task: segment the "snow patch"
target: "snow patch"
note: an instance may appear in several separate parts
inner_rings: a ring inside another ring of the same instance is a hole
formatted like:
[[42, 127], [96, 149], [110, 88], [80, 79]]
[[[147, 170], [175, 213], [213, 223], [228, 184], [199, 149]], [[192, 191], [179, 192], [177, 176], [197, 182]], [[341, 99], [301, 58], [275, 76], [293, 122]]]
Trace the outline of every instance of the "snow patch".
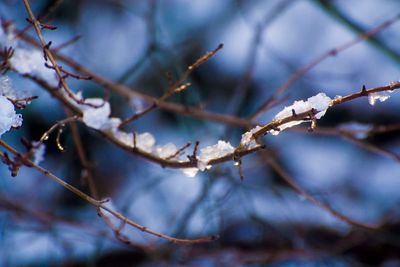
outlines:
[[[307, 101], [302, 100], [294, 102], [291, 106], [287, 106], [274, 117], [274, 120], [282, 120], [289, 117], [293, 116], [293, 109], [297, 115], [298, 114], [309, 111], [314, 109], [318, 112], [314, 115], [316, 119], [320, 119], [323, 115], [324, 116], [331, 103], [332, 99], [324, 93], [320, 93], [307, 99]], [[273, 135], [277, 135], [283, 130], [294, 126], [300, 124], [304, 122], [303, 120], [296, 120], [284, 124], [279, 126], [279, 130], [272, 130], [269, 132]]]
[[240, 143], [241, 146], [247, 149], [251, 149], [256, 147], [258, 145], [256, 141], [253, 136], [253, 134], [259, 131], [259, 130], [263, 128], [260, 126], [256, 126], [256, 127], [245, 133], [242, 136]]
[[219, 140], [217, 144], [203, 148], [200, 150], [200, 154], [198, 158], [198, 160], [197, 167], [202, 171], [209, 168], [208, 162], [213, 159], [223, 157], [234, 152], [234, 147], [228, 142], [224, 142], [226, 141]]
[[0, 95], [0, 136], [11, 129], [13, 126], [13, 128], [20, 127], [22, 124], [23, 119], [21, 114], [16, 114], [16, 112], [14, 108], [14, 105], [4, 96]]
[[368, 94], [368, 100], [370, 105], [374, 106], [377, 101], [383, 102], [390, 98], [390, 92], [386, 91], [381, 91], [383, 92], [377, 92]]

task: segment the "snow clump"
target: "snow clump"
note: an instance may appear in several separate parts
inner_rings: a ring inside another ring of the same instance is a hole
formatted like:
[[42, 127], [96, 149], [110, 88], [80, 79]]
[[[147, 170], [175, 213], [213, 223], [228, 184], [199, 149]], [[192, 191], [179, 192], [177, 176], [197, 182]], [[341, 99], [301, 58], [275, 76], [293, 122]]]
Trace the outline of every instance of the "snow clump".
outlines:
[[210, 160], [218, 158], [223, 157], [234, 152], [234, 147], [228, 142], [224, 142], [226, 141], [219, 140], [217, 144], [203, 148], [200, 151], [200, 155], [198, 156], [198, 160], [197, 167], [202, 171], [211, 167], [208, 163]]
[[241, 146], [247, 149], [251, 149], [257, 147], [258, 145], [256, 141], [253, 137], [253, 133], [254, 134], [263, 128], [260, 126], [256, 126], [256, 127], [247, 132], [243, 134], [242, 133], [242, 137], [240, 143]]
[[0, 136], [11, 129], [12, 128], [20, 127], [22, 124], [23, 119], [21, 114], [17, 114], [11, 101], [9, 100], [4, 96], [0, 95]]
[[376, 92], [368, 94], [368, 100], [370, 105], [374, 106], [377, 101], [383, 102], [390, 98], [390, 92], [386, 91], [382, 91], [384, 92]]
[[[275, 116], [273, 120], [281, 120], [293, 116], [293, 111], [298, 114], [309, 111], [314, 109], [318, 112], [315, 114], [315, 118], [318, 119], [325, 115], [326, 111], [329, 107], [331, 103], [332, 99], [324, 93], [320, 93], [307, 99], [307, 101], [299, 100], [301, 101], [296, 101], [290, 106], [286, 107]], [[280, 131], [294, 126], [300, 124], [305, 121], [301, 120], [296, 120], [284, 124], [279, 126], [279, 130], [272, 130], [270, 131], [272, 135], [278, 135]]]

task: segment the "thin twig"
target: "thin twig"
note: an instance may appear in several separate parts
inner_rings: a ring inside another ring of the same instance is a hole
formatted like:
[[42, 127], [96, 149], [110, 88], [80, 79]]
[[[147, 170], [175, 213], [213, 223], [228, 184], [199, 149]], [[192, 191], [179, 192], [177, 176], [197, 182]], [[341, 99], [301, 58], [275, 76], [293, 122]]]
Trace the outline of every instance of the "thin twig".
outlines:
[[[331, 101], [330, 108], [334, 107], [341, 104], [348, 102], [361, 97], [368, 97], [369, 94], [378, 92], [387, 91], [391, 91], [400, 88], [400, 82], [395, 82], [388, 85], [367, 89], [364, 88], [358, 92], [342, 97], [338, 97]], [[292, 116], [279, 120], [275, 120], [270, 123], [263, 126], [260, 130], [253, 134], [255, 138], [257, 138], [265, 134], [270, 130], [279, 129], [279, 126], [292, 121], [296, 121], [303, 120], [309, 118], [310, 115], [318, 111], [311, 112], [313, 111], [311, 110], [297, 114], [293, 114]]]
[[[192, 244], [208, 242], [216, 240], [219, 237], [215, 236], [211, 236], [197, 239], [181, 239], [172, 237], [155, 231], [139, 224], [127, 218], [120, 213], [106, 206], [103, 200], [96, 200], [80, 190], [66, 182], [48, 170], [35, 164], [31, 160], [26, 159], [23, 163], [28, 166], [33, 168], [62, 186], [76, 195], [96, 208], [100, 208], [108, 212], [117, 218], [138, 229], [142, 231], [155, 236], [161, 238], [165, 239], [173, 243], [182, 244]], [[22, 155], [16, 150], [12, 147], [0, 139], [0, 145], [16, 156]], [[0, 156], [4, 156], [4, 152], [0, 152]]]
[[[353, 32], [357, 34], [362, 34], [367, 31], [361, 24], [347, 17], [344, 12], [337, 8], [333, 1], [325, 0], [314, 0], [317, 4], [325, 10], [330, 15], [335, 19], [344, 25]], [[400, 55], [398, 52], [391, 48], [380, 39], [379, 36], [372, 36], [366, 40], [371, 44], [377, 48], [390, 58], [390, 59], [394, 61], [398, 64], [400, 63]], [[390, 20], [386, 22], [390, 24], [392, 23]], [[396, 15], [400, 17], [400, 14]], [[395, 11], [397, 10], [392, 10]]]
[[[153, 154], [142, 151], [135, 146], [128, 146], [117, 139], [110, 133], [101, 131], [98, 131], [101, 135], [127, 152], [136, 154], [146, 159], [159, 164], [164, 167], [177, 168], [188, 168], [197, 167], [197, 158], [187, 161], [182, 161], [171, 159], [165, 159], [157, 157]], [[395, 90], [400, 88], [400, 82], [396, 82], [388, 85], [367, 89], [363, 89], [358, 92], [345, 96], [334, 99], [331, 103], [331, 108], [336, 106], [356, 99], [362, 97], [367, 97], [369, 93]], [[302, 113], [296, 114], [293, 116], [288, 117], [281, 120], [275, 120], [265, 125], [258, 131], [253, 134], [254, 139], [260, 138], [263, 134], [264, 135], [269, 131], [279, 129], [279, 126], [292, 121], [299, 121], [309, 119], [316, 111], [311, 110]], [[235, 152], [220, 158], [214, 159], [208, 163], [212, 165], [232, 160], [234, 155], [242, 157], [262, 149], [264, 148], [261, 145], [249, 150], [244, 150], [240, 146], [236, 148]], [[52, 87], [43, 81], [37, 78], [29, 77], [38, 83], [51, 93], [53, 92]], [[75, 111], [76, 107], [67, 102], [69, 107]], [[318, 132], [318, 128], [314, 129]]]
[[52, 67], [53, 67], [58, 78], [60, 84], [65, 91], [67, 95], [77, 103], [83, 105], [85, 105], [96, 108], [101, 106], [90, 104], [91, 103], [86, 103], [82, 100], [77, 98], [72, 90], [66, 82], [63, 73], [51, 51], [50, 46], [51, 42], [47, 43], [43, 37], [41, 24], [36, 18], [32, 10], [28, 0], [23, 0], [25, 8], [29, 16], [30, 20], [33, 25], [39, 39], [40, 44], [43, 50], [45, 59], [48, 59], [51, 63]]
[[[250, 121], [244, 118], [237, 117], [204, 110], [195, 106], [187, 106], [176, 103], [163, 101], [157, 101], [157, 98], [144, 94], [124, 85], [116, 83], [91, 71], [84, 66], [76, 62], [70, 58], [52, 50], [53, 53], [56, 58], [65, 63], [80, 73], [85, 76], [91, 77], [93, 81], [101, 86], [122, 96], [128, 99], [131, 99], [137, 97], [152, 105], [157, 102], [157, 106], [159, 108], [182, 115], [205, 120], [234, 125], [247, 127], [252, 125]], [[26, 42], [36, 47], [41, 47], [36, 40], [24, 33], [20, 33], [20, 38]]]
[[288, 80], [280, 87], [276, 90], [272, 96], [262, 104], [250, 118], [253, 121], [270, 108], [279, 96], [283, 94], [292, 84], [317, 65], [322, 62], [329, 57], [335, 56], [339, 53], [373, 36], [387, 28], [400, 19], [400, 14], [399, 14], [387, 20], [369, 31], [363, 32], [354, 39], [327, 51], [316, 58], [307, 64], [303, 66], [290, 76]]
[[187, 89], [190, 85], [190, 83], [183, 84], [188, 78], [193, 71], [212, 58], [217, 52], [223, 48], [223, 44], [221, 43], [215, 49], [210, 52], [208, 52], [195, 61], [194, 63], [187, 67], [187, 69], [181, 77], [174, 83], [170, 86], [166, 92], [151, 105], [147, 109], [124, 120], [123, 120], [119, 126], [121, 128], [134, 121], [140, 118], [146, 114], [157, 108], [160, 105], [157, 103], [166, 101], [169, 98], [176, 93], [182, 92]]

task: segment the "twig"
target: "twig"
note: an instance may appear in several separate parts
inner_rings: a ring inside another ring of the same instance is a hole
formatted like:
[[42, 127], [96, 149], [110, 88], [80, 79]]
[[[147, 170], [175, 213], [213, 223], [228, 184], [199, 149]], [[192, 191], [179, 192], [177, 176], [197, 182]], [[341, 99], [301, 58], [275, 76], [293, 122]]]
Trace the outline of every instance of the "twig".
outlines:
[[51, 133], [55, 131], [56, 130], [61, 127], [61, 128], [65, 126], [66, 123], [72, 122], [80, 120], [81, 119], [77, 116], [71, 116], [56, 123], [49, 128], [46, 132], [42, 134], [41, 139], [40, 137], [39, 142], [42, 142], [48, 139]]
[[163, 102], [173, 95], [173, 94], [178, 93], [187, 89], [190, 85], [190, 83], [183, 84], [192, 72], [200, 66], [212, 58], [217, 52], [223, 48], [223, 44], [221, 43], [212, 51], [205, 54], [195, 61], [194, 63], [187, 67], [187, 69], [184, 73], [176, 82], [172, 84], [166, 92], [159, 98], [153, 102], [153, 104], [143, 111], [137, 114], [135, 114], [129, 118], [123, 120], [119, 126], [121, 128], [143, 116], [153, 110], [159, 106], [158, 102]]
[[365, 142], [356, 138], [352, 135], [342, 131], [341, 136], [353, 143], [367, 150], [377, 154], [394, 160], [400, 162], [400, 155], [386, 149], [378, 147], [378, 146]]
[[[395, 90], [400, 88], [400, 82], [395, 82], [388, 85], [372, 88], [368, 89], [368, 90], [363, 87], [363, 89], [356, 93], [341, 97], [338, 97], [331, 101], [330, 106], [331, 108], [336, 106], [353, 100], [362, 97], [367, 97], [369, 94], [378, 92]], [[310, 115], [315, 114], [316, 111], [309, 110], [299, 114], [293, 114], [292, 116], [279, 120], [275, 120], [270, 123], [263, 126], [260, 130], [253, 134], [255, 138], [257, 138], [265, 134], [269, 131], [279, 128], [279, 126], [289, 122], [294, 121], [303, 120], [309, 117]]]
[[[252, 123], [248, 120], [244, 118], [207, 111], [194, 106], [186, 106], [176, 103], [161, 101], [156, 102], [158, 99], [154, 97], [141, 93], [121, 84], [116, 83], [91, 71], [82, 65], [74, 61], [70, 58], [52, 50], [55, 57], [85, 76], [91, 77], [94, 82], [107, 89], [129, 99], [137, 97], [151, 104], [157, 102], [158, 109], [159, 108], [182, 115], [205, 120], [240, 126], [252, 126]], [[35, 40], [24, 33], [20, 33], [20, 38], [26, 42], [36, 47], [41, 47]]]
[[57, 52], [70, 45], [73, 44], [79, 40], [80, 40], [81, 36], [80, 35], [76, 35], [78, 36], [75, 36], [69, 40], [63, 43], [52, 49], [53, 52]]
[[359, 36], [352, 40], [327, 51], [316, 58], [307, 64], [303, 66], [290, 76], [288, 80], [280, 87], [276, 90], [272, 96], [262, 104], [250, 118], [253, 122], [257, 118], [263, 113], [269, 109], [279, 96], [283, 94], [292, 84], [317, 65], [329, 57], [334, 56], [343, 51], [359, 43], [364, 40], [368, 39], [387, 28], [400, 19], [400, 14], [387, 20], [381, 24], [374, 28], [369, 31], [365, 31], [361, 32]]
[[[127, 152], [137, 154], [146, 159], [159, 164], [164, 167], [177, 168], [186, 168], [197, 167], [197, 158], [187, 161], [181, 161], [170, 159], [166, 159], [160, 158], [154, 155], [140, 150], [135, 145], [132, 147], [128, 146], [117, 139], [110, 133], [98, 131], [101, 135]], [[331, 108], [358, 98], [367, 96], [371, 93], [378, 92], [395, 90], [400, 88], [400, 82], [396, 82], [388, 85], [362, 90], [356, 93], [334, 99], [331, 103]], [[263, 126], [260, 130], [253, 134], [254, 139], [260, 138], [263, 134], [264, 135], [269, 131], [279, 129], [279, 126], [288, 122], [300, 120], [310, 119], [310, 115], [318, 111], [314, 111], [310, 110], [302, 113], [296, 114], [293, 116], [288, 117], [281, 120], [275, 120]], [[244, 150], [239, 146], [233, 153], [220, 158], [214, 159], [208, 162], [212, 165], [232, 160], [234, 155], [242, 157], [257, 151], [263, 149], [263, 146], [258, 146], [249, 150]], [[45, 82], [37, 78], [29, 77], [30, 78], [37, 82], [51, 93], [53, 92], [52, 87]], [[75, 111], [76, 107], [67, 102], [67, 106]], [[249, 125], [248, 121], [245, 125]], [[318, 131], [318, 127], [314, 130]], [[59, 97], [56, 94], [55, 97]], [[80, 112], [79, 110], [75, 112]]]
[[[26, 159], [23, 163], [28, 166], [33, 168], [62, 186], [90, 204], [97, 208], [103, 209], [122, 221], [142, 231], [155, 236], [161, 238], [165, 239], [173, 243], [182, 244], [192, 244], [208, 242], [216, 240], [219, 237], [213, 236], [196, 239], [181, 239], [172, 237], [155, 231], [139, 224], [127, 218], [120, 213], [111, 209], [106, 206], [103, 200], [97, 200], [91, 197], [85, 193], [81, 191], [75, 187], [67, 183], [57, 176], [48, 170], [35, 164], [31, 160]], [[0, 145], [16, 156], [22, 155], [12, 147], [0, 139]], [[4, 152], [0, 152], [0, 156], [4, 156]]]
[[47, 43], [43, 37], [41, 24], [36, 18], [31, 8], [28, 0], [23, 0], [24, 5], [27, 12], [29, 16], [30, 22], [33, 24], [43, 50], [45, 59], [50, 61], [57, 75], [60, 84], [70, 98], [74, 100], [76, 103], [93, 107], [97, 108], [101, 106], [99, 106], [88, 103], [86, 103], [82, 100], [77, 98], [74, 93], [66, 82], [62, 73], [61, 69], [58, 64], [50, 49], [51, 42]]
[[[362, 35], [366, 30], [364, 27], [352, 20], [346, 17], [346, 15], [337, 8], [333, 2], [325, 0], [314, 0], [314, 2], [318, 4], [324, 10], [330, 15], [349, 29], [355, 33]], [[391, 59], [399, 64], [400, 62], [400, 54], [388, 46], [377, 36], [372, 36], [366, 40], [373, 45], [385, 54]], [[393, 23], [392, 19], [387, 21], [388, 26]], [[400, 14], [397, 14], [397, 20], [400, 16]], [[387, 27], [384, 24], [383, 27]]]

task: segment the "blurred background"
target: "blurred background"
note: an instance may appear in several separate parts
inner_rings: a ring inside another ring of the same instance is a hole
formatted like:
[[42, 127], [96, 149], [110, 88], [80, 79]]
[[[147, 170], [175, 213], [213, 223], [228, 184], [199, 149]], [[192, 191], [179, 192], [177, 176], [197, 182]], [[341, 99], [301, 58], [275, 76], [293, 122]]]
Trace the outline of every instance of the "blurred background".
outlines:
[[[182, 238], [219, 235], [219, 241], [200, 245], [173, 245], [127, 226], [121, 230], [133, 243], [130, 247], [117, 240], [112, 231], [97, 214], [94, 208], [32, 169], [22, 168], [18, 176], [13, 178], [4, 164], [0, 165], [0, 266], [260, 266], [400, 266], [400, 182], [399, 93], [394, 92], [388, 101], [371, 106], [365, 97], [330, 109], [318, 123], [319, 131], [308, 133], [306, 124], [298, 129], [262, 138], [267, 150], [243, 158], [243, 182], [232, 162], [217, 165], [193, 178], [186, 177], [180, 170], [168, 169], [117, 148], [94, 131], [80, 125], [79, 129], [88, 157], [93, 165], [96, 186], [102, 198], [111, 197], [114, 208], [139, 223], [157, 231]], [[200, 56], [224, 42], [224, 48], [192, 74], [188, 80], [193, 85], [187, 90], [172, 97], [170, 101], [211, 111], [247, 118], [298, 70], [328, 51], [354, 39], [360, 34], [373, 28], [398, 14], [400, 2], [395, 0], [336, 1], [320, 0], [257, 1], [167, 0], [132, 1], [127, 0], [47, 1], [31, 0], [35, 14], [42, 14], [57, 5], [45, 21], [58, 27], [56, 31], [45, 31], [45, 37], [56, 47], [79, 36], [79, 40], [61, 49], [61, 53], [75, 60], [95, 73], [148, 95], [159, 97], [168, 89], [167, 72], [175, 80]], [[258, 124], [266, 124], [286, 105], [322, 92], [331, 97], [357, 92], [364, 85], [368, 88], [385, 85], [400, 79], [400, 22], [396, 22], [376, 35], [324, 60], [293, 83], [274, 106], [257, 119]], [[200, 140], [200, 148], [224, 139], [236, 147], [247, 128], [199, 119], [158, 109], [131, 124], [128, 128], [140, 132], [150, 131], [161, 145], [170, 142], [179, 146]], [[30, 91], [40, 98], [22, 111], [24, 122], [22, 128], [8, 132], [2, 138], [21, 150], [20, 137], [36, 140], [57, 121], [66, 117], [63, 106], [35, 83], [9, 72], [14, 87]], [[47, 142], [46, 157], [42, 165], [83, 191], [89, 192], [68, 127], [61, 139], [67, 150], [61, 154], [52, 138]], [[349, 225], [296, 193], [265, 158], [272, 158], [305, 190], [337, 211], [360, 223], [384, 223], [380, 231], [371, 231]], [[5, 0], [0, 2], [0, 15], [3, 20], [11, 20], [19, 31], [28, 25], [22, 1]], [[112, 115], [125, 118], [145, 108], [147, 104], [137, 97], [130, 100], [111, 92]], [[74, 91], [83, 91], [86, 97], [104, 95], [103, 88], [94, 82], [68, 79]], [[391, 125], [391, 130], [345, 138], [337, 129], [364, 129]], [[36, 36], [31, 28], [28, 34]]]

